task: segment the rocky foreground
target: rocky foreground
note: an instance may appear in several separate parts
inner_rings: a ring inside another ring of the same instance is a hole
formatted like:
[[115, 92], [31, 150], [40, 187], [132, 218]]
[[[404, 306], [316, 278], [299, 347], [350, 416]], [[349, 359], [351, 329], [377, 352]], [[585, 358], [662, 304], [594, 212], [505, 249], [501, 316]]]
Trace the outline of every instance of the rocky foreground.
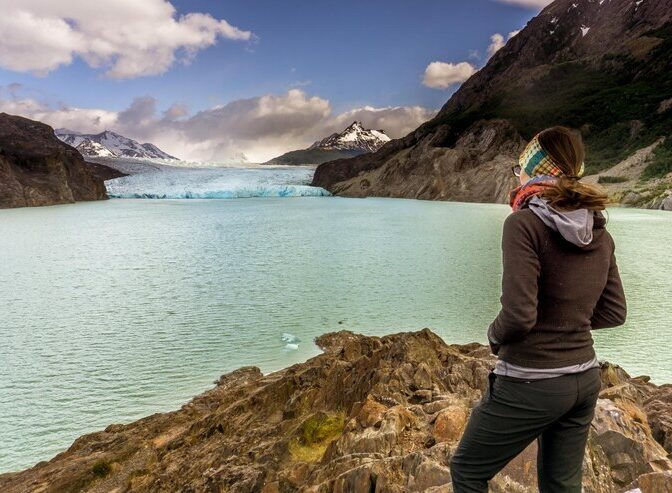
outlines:
[[77, 150], [57, 139], [52, 128], [45, 124], [21, 117], [0, 113], [0, 208], [53, 205], [83, 201], [106, 199], [107, 195], [103, 180], [94, 174]]
[[[245, 367], [222, 376], [214, 387], [174, 412], [153, 415], [128, 425], [110, 425], [106, 430], [79, 438], [67, 451], [26, 471], [0, 475], [0, 492], [126, 492], [130, 491], [177, 492], [451, 492], [449, 460], [471, 410], [487, 387], [487, 376], [495, 358], [480, 344], [448, 345], [428, 329], [417, 332], [370, 338], [345, 331], [320, 336], [316, 342], [325, 352], [307, 361], [264, 376], [257, 367]], [[672, 385], [655, 386], [645, 377], [632, 378], [616, 365], [602, 365], [603, 389], [591, 433], [584, 465], [584, 492], [620, 492], [639, 489], [643, 493], [672, 492]], [[492, 481], [491, 492], [536, 492], [534, 443]]]

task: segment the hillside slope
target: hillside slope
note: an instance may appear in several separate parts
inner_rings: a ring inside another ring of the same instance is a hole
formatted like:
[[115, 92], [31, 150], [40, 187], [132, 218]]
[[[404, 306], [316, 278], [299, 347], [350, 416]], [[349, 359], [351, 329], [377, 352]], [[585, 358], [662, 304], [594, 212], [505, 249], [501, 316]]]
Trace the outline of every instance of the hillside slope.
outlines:
[[92, 200], [106, 199], [107, 195], [103, 181], [94, 175], [78, 151], [57, 139], [52, 128], [45, 124], [17, 116], [0, 113], [0, 208], [50, 205]]
[[[537, 131], [561, 123], [581, 130], [588, 149], [588, 173], [604, 172], [636, 152], [672, 134], [672, 0], [557, 0], [547, 7], [490, 59], [487, 65], [465, 82], [435, 117], [404, 138], [391, 141], [374, 154], [326, 163], [317, 168], [313, 184], [342, 195], [357, 196], [375, 195], [432, 199], [504, 202], [503, 186], [513, 186], [510, 170], [525, 142]], [[639, 175], [630, 178], [632, 187], [641, 185], [640, 180], [655, 180], [648, 189], [665, 194], [672, 181], [667, 175], [672, 169], [672, 140], [663, 141]], [[485, 179], [494, 179], [496, 185], [486, 186], [480, 182]]]

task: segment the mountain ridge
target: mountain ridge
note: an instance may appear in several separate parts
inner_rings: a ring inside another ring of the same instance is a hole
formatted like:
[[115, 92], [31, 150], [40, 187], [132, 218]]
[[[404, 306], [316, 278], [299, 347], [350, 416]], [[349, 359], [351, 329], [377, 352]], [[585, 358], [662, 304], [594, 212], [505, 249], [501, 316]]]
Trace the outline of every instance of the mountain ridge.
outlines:
[[109, 130], [105, 130], [97, 134], [87, 134], [63, 128], [55, 129], [55, 135], [64, 142], [76, 148], [84, 157], [114, 157], [159, 159], [176, 160], [179, 159], [163, 151], [153, 144], [149, 143], [141, 143], [117, 133]]
[[263, 163], [267, 165], [274, 164], [283, 165], [305, 165], [318, 164], [340, 158], [354, 157], [362, 154], [374, 152], [391, 140], [383, 130], [376, 130], [366, 129], [361, 122], [355, 121], [341, 132], [336, 132], [314, 143], [306, 149], [291, 151]]
[[[396, 139], [372, 154], [322, 164], [316, 171], [313, 184], [329, 189], [332, 193], [350, 196], [374, 195], [425, 199], [506, 202], [506, 196], [500, 189], [515, 185], [510, 170], [526, 140], [545, 127], [561, 124], [578, 129], [582, 134], [588, 150], [588, 173], [604, 173], [639, 150], [672, 134], [672, 110], [664, 103], [672, 98], [672, 0], [594, 0], [556, 0], [544, 9], [453, 94], [435, 117], [401, 139]], [[657, 171], [643, 182], [638, 177], [628, 177], [628, 190], [619, 190], [616, 200], [633, 191], [640, 195], [640, 206], [657, 206], [672, 193], [671, 165], [664, 158], [672, 152], [672, 139], [667, 138], [652, 156], [651, 167]], [[496, 142], [506, 137], [507, 147], [499, 152], [486, 142], [472, 139], [487, 127]], [[491, 158], [475, 155], [477, 148], [491, 152]], [[492, 178], [497, 185], [486, 187], [477, 182]], [[495, 155], [501, 163], [492, 162]]]

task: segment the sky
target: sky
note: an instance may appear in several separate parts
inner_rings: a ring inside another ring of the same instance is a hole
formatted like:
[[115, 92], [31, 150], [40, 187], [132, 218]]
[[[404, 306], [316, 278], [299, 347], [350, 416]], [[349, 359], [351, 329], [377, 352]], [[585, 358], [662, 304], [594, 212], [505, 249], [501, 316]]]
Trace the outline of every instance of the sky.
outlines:
[[109, 129], [143, 142], [150, 141], [171, 154], [189, 160], [223, 162], [245, 158], [256, 163], [290, 150], [302, 148], [358, 119], [367, 127], [385, 130], [393, 139], [404, 135], [435, 115], [454, 91], [550, 1], [546, 0], [342, 0], [337, 2], [318, 0], [141, 0], [0, 0], [0, 110], [86, 133]]

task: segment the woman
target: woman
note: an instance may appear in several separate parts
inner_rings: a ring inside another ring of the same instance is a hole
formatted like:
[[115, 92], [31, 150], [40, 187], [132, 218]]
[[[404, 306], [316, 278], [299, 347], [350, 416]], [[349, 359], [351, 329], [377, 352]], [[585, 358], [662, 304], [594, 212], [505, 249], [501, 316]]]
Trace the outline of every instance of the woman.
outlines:
[[585, 152], [579, 135], [564, 127], [553, 127], [538, 133], [527, 146], [513, 170], [522, 184], [510, 193], [513, 212], [505, 219], [502, 238], [503, 268], [501, 310], [487, 332], [491, 349], [499, 357], [489, 377], [489, 389], [472, 413], [461, 441], [451, 460], [451, 470], [454, 492], [486, 492], [491, 478], [534, 440], [538, 439], [537, 467], [540, 492], [580, 492], [585, 445], [600, 387], [599, 365], [594, 351], [591, 330], [623, 325], [626, 317], [626, 302], [614, 254], [614, 241], [605, 228], [605, 218], [601, 212], [607, 204], [607, 196], [594, 186], [580, 183]]

